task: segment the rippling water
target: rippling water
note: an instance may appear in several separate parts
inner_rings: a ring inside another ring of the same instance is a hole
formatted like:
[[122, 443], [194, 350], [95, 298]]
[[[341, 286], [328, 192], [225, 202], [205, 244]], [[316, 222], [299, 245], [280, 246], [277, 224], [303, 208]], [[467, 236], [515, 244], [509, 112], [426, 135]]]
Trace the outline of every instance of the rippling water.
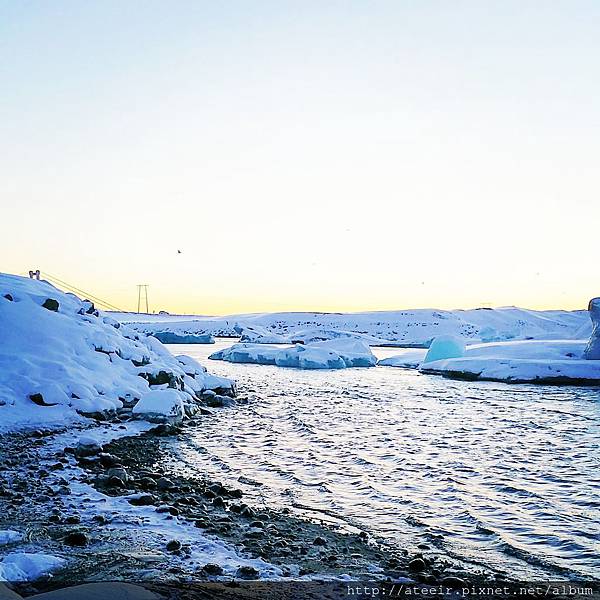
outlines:
[[[397, 368], [383, 367], [334, 371], [305, 371], [257, 365], [241, 365], [205, 360], [211, 352], [231, 344], [230, 340], [210, 346], [184, 345], [170, 347], [177, 354], [186, 353], [200, 360], [214, 373], [237, 379], [240, 393], [252, 397], [252, 402], [203, 418], [192, 439], [178, 447], [178, 454], [187, 469], [206, 473], [225, 482], [236, 482], [240, 476], [257, 483], [237, 483], [254, 502], [278, 503], [299, 511], [298, 505], [315, 507], [413, 550], [422, 541], [469, 561], [474, 561], [515, 576], [544, 577], [578, 574], [596, 578], [600, 572], [600, 453], [599, 449], [600, 389], [452, 381]], [[392, 349], [380, 350], [382, 356], [396, 353]]]

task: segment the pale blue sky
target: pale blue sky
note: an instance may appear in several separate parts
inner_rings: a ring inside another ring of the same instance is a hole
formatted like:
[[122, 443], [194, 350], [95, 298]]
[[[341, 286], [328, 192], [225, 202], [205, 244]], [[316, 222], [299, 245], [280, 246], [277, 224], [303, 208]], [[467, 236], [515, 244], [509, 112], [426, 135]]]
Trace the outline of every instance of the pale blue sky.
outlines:
[[247, 2], [30, 2], [0, 1], [0, 110], [1, 270], [19, 273], [38, 266], [127, 309], [135, 305], [137, 283], [149, 283], [152, 308], [213, 313], [286, 309], [343, 310], [519, 304], [534, 307], [583, 307], [590, 296], [600, 294], [598, 266], [600, 119], [600, 3], [575, 1]]

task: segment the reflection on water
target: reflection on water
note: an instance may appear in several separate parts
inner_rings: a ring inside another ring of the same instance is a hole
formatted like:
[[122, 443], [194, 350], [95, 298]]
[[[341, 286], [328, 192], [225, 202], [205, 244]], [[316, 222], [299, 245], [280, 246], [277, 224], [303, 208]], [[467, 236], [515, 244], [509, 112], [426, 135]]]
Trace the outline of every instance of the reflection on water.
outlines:
[[257, 365], [241, 365], [206, 360], [209, 353], [233, 343], [230, 339], [210, 346], [171, 346], [173, 353], [193, 355], [216, 374], [236, 378], [241, 395], [251, 396], [252, 402], [202, 418], [202, 426], [194, 430], [194, 440], [177, 448], [185, 467], [233, 483], [242, 475], [252, 481], [237, 485], [255, 502], [276, 502], [289, 507], [301, 504], [328, 510], [349, 522], [395, 541], [412, 551], [421, 541], [514, 575], [534, 577], [576, 573], [596, 578], [600, 572], [600, 453], [598, 449], [600, 390], [592, 388], [517, 386], [486, 382], [460, 382], [389, 367], [332, 371], [304, 371]]

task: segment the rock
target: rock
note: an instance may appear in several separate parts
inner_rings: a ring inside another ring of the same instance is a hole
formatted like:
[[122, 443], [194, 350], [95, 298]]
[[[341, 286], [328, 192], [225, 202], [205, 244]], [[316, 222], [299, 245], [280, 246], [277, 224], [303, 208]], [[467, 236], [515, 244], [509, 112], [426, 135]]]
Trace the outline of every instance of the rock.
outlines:
[[123, 483], [127, 483], [129, 478], [126, 470], [122, 467], [115, 467], [108, 469], [107, 474], [109, 480], [114, 477], [120, 479]]
[[128, 497], [127, 499], [129, 503], [135, 506], [146, 506], [151, 505], [155, 503], [155, 499], [153, 495], [149, 494], [145, 494], [141, 493], [142, 494], [136, 494]]
[[82, 458], [86, 457], [95, 456], [102, 452], [103, 448], [99, 442], [93, 438], [89, 437], [81, 437], [75, 449], [75, 456], [78, 458]]
[[125, 482], [124, 484], [123, 480], [118, 477], [114, 476], [112, 476], [107, 480], [106, 485], [109, 487], [125, 487]]
[[469, 586], [468, 582], [458, 577], [454, 576], [446, 576], [441, 580], [441, 584], [446, 587], [453, 589], [457, 589], [468, 588]]
[[108, 468], [118, 466], [121, 464], [119, 459], [113, 455], [108, 453], [99, 453], [99, 457], [101, 465], [105, 468]]
[[174, 435], [176, 435], [181, 432], [181, 429], [175, 426], [169, 424], [163, 423], [147, 431], [148, 434], [164, 437]]
[[177, 552], [181, 550], [182, 545], [180, 541], [173, 539], [175, 540], [170, 540], [166, 545], [166, 547], [167, 551], [172, 552]]
[[29, 397], [31, 401], [35, 404], [39, 406], [54, 406], [58, 404], [56, 403], [49, 403], [45, 401], [42, 394], [40, 393], [34, 393], [36, 394], [31, 394]]
[[216, 496], [216, 497], [212, 499], [212, 501], [213, 505], [217, 507], [221, 507], [221, 508], [225, 506], [225, 503], [222, 497], [220, 496]]
[[59, 304], [58, 301], [52, 298], [47, 298], [42, 305], [42, 307], [48, 310], [52, 311], [57, 312], [59, 308]]
[[205, 574], [213, 576], [218, 576], [223, 574], [223, 570], [222, 567], [216, 564], [212, 563], [206, 563], [202, 568], [202, 570]]
[[78, 515], [70, 515], [65, 519], [65, 523], [67, 523], [70, 525], [76, 525], [81, 522], [81, 517]]
[[65, 543], [72, 546], [83, 546], [88, 545], [89, 539], [86, 533], [82, 531], [74, 531], [67, 534], [64, 539]]
[[28, 597], [32, 600], [102, 600], [106, 599], [117, 600], [159, 600], [157, 594], [140, 586], [127, 583], [115, 582], [109, 582], [105, 583], [90, 583], [59, 589]]
[[408, 568], [413, 572], [421, 572], [425, 570], [426, 569], [426, 565], [425, 561], [421, 558], [415, 558], [408, 562]]
[[259, 576], [259, 572], [254, 567], [250, 566], [242, 566], [236, 571], [236, 576], [243, 579], [257, 579]]
[[174, 486], [173, 482], [169, 479], [165, 477], [160, 477], [156, 482], [157, 488], [162, 491], [169, 490], [173, 488], [174, 488]]
[[314, 540], [313, 543], [314, 545], [323, 546], [327, 545], [327, 541], [322, 537], [321, 536], [317, 536]]
[[592, 333], [583, 354], [583, 358], [587, 360], [600, 360], [600, 297], [590, 300], [588, 307], [590, 317], [592, 321], [593, 327]]
[[158, 486], [155, 480], [149, 477], [143, 477], [140, 481], [140, 486], [145, 490], [154, 489]]
[[8, 293], [4, 295], [4, 298], [9, 301], [14, 301], [13, 296], [10, 294]]

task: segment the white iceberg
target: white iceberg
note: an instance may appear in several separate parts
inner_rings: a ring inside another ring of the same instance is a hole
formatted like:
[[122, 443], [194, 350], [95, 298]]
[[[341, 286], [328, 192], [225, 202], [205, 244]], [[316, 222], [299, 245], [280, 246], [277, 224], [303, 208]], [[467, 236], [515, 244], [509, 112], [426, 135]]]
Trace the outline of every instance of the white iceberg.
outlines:
[[518, 383], [600, 385], [600, 361], [585, 360], [583, 356], [587, 341], [583, 340], [534, 340], [471, 345], [467, 347], [462, 357], [443, 359], [421, 364], [420, 372], [443, 375], [447, 377], [474, 380], [488, 380]]
[[222, 360], [238, 363], [250, 363], [307, 369], [338, 369], [352, 367], [370, 367], [375, 365], [377, 361], [367, 344], [360, 340], [349, 338], [342, 338], [303, 345], [299, 344], [289, 347], [279, 347], [260, 344], [239, 343], [225, 349], [212, 354], [209, 358], [216, 360]]
[[585, 349], [583, 357], [588, 360], [600, 360], [600, 298], [595, 298], [589, 301], [589, 312], [592, 323], [592, 331], [587, 345]]

